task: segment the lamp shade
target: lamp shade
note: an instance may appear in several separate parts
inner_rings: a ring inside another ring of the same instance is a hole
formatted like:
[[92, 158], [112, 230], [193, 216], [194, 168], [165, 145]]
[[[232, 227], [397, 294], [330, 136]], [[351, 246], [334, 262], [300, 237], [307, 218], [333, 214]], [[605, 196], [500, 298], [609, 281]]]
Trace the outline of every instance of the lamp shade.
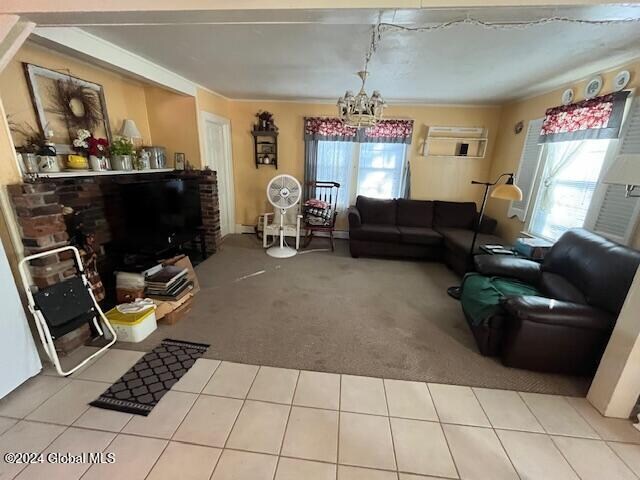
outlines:
[[523, 194], [520, 188], [516, 185], [512, 183], [507, 183], [495, 186], [491, 193], [491, 197], [501, 199], [515, 201], [521, 201], [523, 197]]
[[128, 119], [124, 119], [120, 134], [123, 137], [131, 139], [141, 139], [142, 137], [136, 125], [134, 120]]
[[640, 185], [640, 154], [622, 154], [617, 157], [605, 176], [603, 182], [609, 184], [616, 184], [637, 186]]

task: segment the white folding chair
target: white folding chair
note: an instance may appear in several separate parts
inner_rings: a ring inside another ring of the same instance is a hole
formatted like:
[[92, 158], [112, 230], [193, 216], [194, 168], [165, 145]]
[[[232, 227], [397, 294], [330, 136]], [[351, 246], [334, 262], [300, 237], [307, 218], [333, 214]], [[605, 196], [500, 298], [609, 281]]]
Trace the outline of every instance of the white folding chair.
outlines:
[[271, 212], [262, 214], [261, 222], [263, 230], [263, 246], [265, 249], [275, 244], [280, 238], [280, 234], [281, 228], [284, 233], [284, 237], [295, 237], [295, 249], [298, 250], [300, 246], [300, 233], [302, 214], [301, 216], [299, 208], [291, 208], [286, 210], [284, 217], [284, 221], [282, 226], [278, 220], [274, 219], [275, 214]]
[[[19, 270], [28, 301], [28, 308], [34, 317], [37, 330], [45, 352], [61, 376], [68, 376], [104, 352], [116, 342], [117, 335], [104, 314], [95, 298], [90, 284], [85, 275], [80, 253], [76, 247], [66, 246], [60, 248], [28, 256], [21, 260], [19, 264]], [[63, 370], [53, 341], [85, 323], [91, 323], [99, 335], [107, 338], [103, 329], [101, 323], [106, 327], [110, 335], [110, 339], [107, 344], [69, 370]], [[29, 262], [35, 259], [57, 254], [70, 250], [74, 253], [78, 275], [45, 288], [38, 288], [32, 285], [28, 268]]]

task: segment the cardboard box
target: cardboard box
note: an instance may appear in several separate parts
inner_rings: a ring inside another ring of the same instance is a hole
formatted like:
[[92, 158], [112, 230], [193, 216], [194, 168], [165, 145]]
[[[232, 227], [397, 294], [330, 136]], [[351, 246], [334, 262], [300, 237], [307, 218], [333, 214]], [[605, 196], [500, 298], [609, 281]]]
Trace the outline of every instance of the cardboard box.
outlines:
[[164, 317], [180, 307], [184, 304], [190, 301], [193, 297], [193, 293], [189, 293], [179, 300], [177, 301], [169, 301], [153, 300], [157, 307], [156, 310], [156, 319], [159, 320], [164, 319]]
[[193, 301], [192, 303], [193, 296], [190, 296], [190, 298], [180, 306], [163, 317], [162, 323], [172, 325], [176, 323], [186, 316], [190, 311], [192, 307]]

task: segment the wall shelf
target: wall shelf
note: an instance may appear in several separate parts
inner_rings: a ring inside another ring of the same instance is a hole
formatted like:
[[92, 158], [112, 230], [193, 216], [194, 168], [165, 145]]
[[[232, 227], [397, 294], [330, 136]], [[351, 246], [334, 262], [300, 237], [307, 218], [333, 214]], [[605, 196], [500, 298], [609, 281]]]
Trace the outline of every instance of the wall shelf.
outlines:
[[140, 175], [167, 172], [173, 172], [174, 169], [166, 168], [162, 169], [134, 170], [128, 171], [116, 171], [112, 170], [106, 171], [68, 171], [70, 170], [59, 172], [41, 172], [37, 174], [37, 178], [65, 178], [82, 177], [101, 176], [124, 175], [128, 174], [131, 175]]
[[[277, 144], [278, 130], [267, 130], [265, 131], [253, 130], [252, 134], [254, 141], [254, 156], [256, 169], [260, 166], [274, 166], [277, 170], [278, 166], [278, 153]], [[264, 160], [268, 158], [268, 163]]]
[[[488, 141], [488, 130], [483, 127], [453, 127], [433, 126], [428, 128], [428, 133], [423, 145], [422, 155], [426, 157], [443, 158], [456, 158], [479, 159], [485, 158]], [[461, 154], [464, 148], [463, 145], [466, 145], [466, 154]], [[454, 144], [453, 151], [450, 144]]]

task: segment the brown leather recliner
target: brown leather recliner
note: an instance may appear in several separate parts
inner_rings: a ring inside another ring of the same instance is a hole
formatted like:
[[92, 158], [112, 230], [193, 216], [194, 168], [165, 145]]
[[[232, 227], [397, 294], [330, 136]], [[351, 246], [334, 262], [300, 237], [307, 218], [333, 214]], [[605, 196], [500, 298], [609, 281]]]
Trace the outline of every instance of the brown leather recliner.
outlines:
[[502, 312], [485, 326], [484, 331], [473, 331], [482, 352], [500, 354], [504, 365], [548, 372], [579, 374], [593, 373], [601, 357], [640, 262], [640, 252], [615, 243], [583, 229], [575, 229], [565, 233], [550, 250], [541, 264], [531, 261], [505, 256], [480, 255], [475, 257], [476, 271], [482, 274], [492, 276], [511, 277], [535, 286], [544, 296], [524, 296], [508, 298], [502, 302]]

